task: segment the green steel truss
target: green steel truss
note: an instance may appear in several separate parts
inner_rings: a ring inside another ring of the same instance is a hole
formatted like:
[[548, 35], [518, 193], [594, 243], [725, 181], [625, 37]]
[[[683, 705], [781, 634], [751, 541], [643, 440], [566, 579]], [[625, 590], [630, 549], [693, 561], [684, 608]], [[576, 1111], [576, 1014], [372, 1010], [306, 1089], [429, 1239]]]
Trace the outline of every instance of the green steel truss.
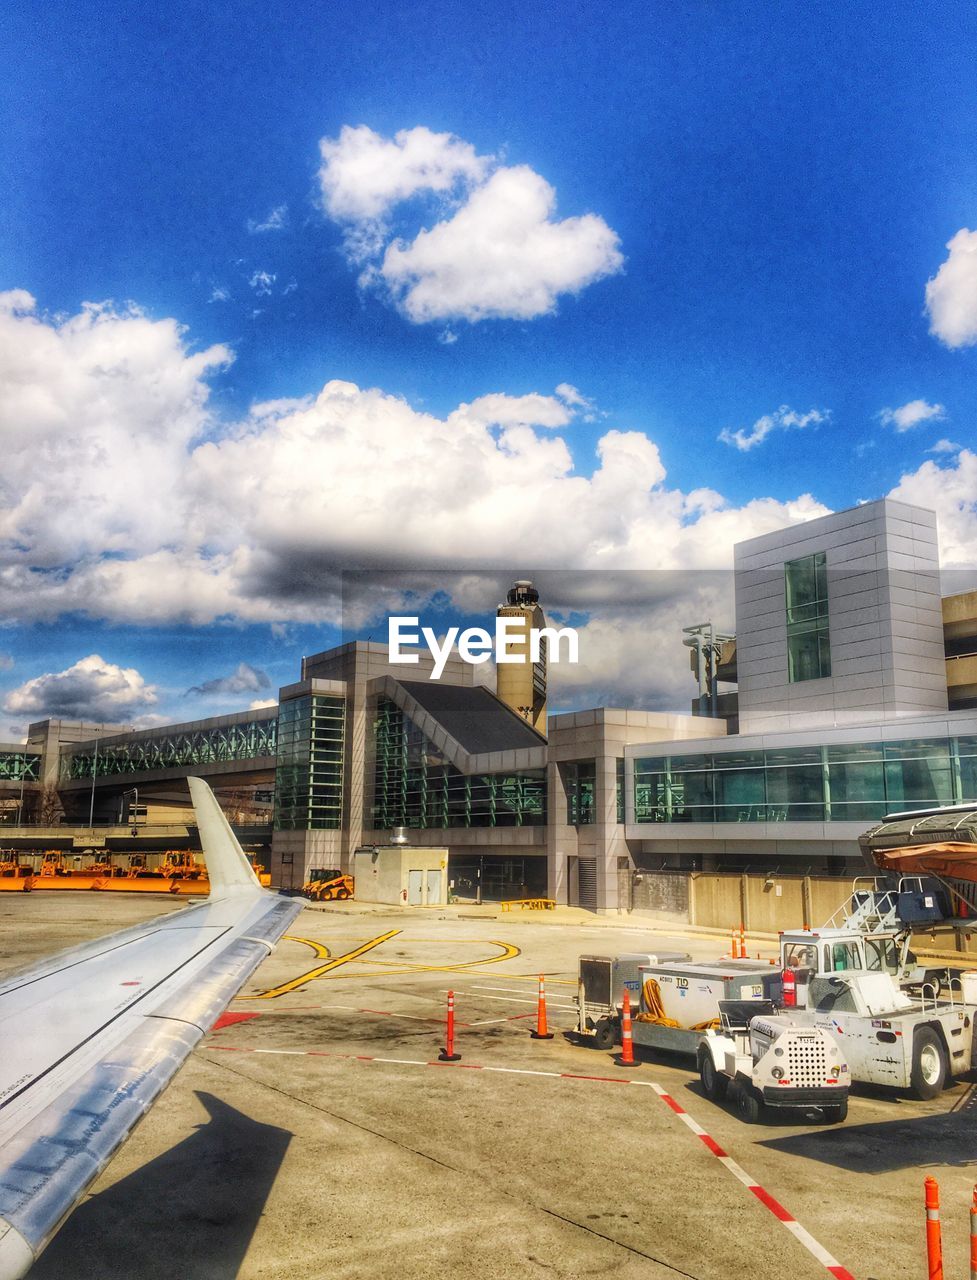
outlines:
[[376, 760], [374, 778], [373, 826], [378, 830], [400, 825], [417, 829], [429, 829], [545, 825], [546, 816], [546, 782], [544, 769], [491, 774], [464, 775], [442, 757], [438, 749], [391, 700], [383, 698], [378, 703], [376, 726]]
[[18, 782], [23, 781], [34, 782], [39, 781], [40, 755], [35, 753], [27, 753], [23, 751], [0, 751], [0, 780]]
[[151, 771], [204, 766], [217, 763], [247, 761], [275, 756], [277, 749], [277, 719], [262, 718], [219, 726], [148, 733], [142, 737], [131, 735], [123, 739], [108, 739], [103, 742], [90, 741], [64, 750], [60, 762], [60, 781], [129, 775]]

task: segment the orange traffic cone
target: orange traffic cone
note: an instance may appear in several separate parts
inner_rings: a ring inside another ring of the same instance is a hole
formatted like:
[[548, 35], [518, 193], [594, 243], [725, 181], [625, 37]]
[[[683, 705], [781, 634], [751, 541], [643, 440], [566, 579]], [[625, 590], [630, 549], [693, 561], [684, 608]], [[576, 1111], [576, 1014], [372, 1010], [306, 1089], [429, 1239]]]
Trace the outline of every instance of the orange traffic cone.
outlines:
[[537, 1040], [552, 1039], [554, 1033], [549, 1033], [547, 1027], [547, 1021], [545, 995], [544, 976], [539, 974], [538, 1003], [537, 1028], [530, 1032], [532, 1038]]
[[637, 1065], [634, 1056], [629, 994], [626, 988], [623, 994], [621, 1028], [621, 1040], [622, 1044], [621, 1053], [615, 1059], [615, 1064], [622, 1067], [631, 1067]]
[[438, 1057], [439, 1062], [453, 1062], [461, 1059], [460, 1053], [455, 1052], [454, 1041], [454, 1025], [455, 1021], [454, 998], [454, 992], [450, 990], [447, 994], [446, 1042]]
[[929, 1280], [943, 1280], [944, 1275], [940, 1220], [939, 1187], [935, 1179], [927, 1177], [924, 1184], [925, 1191], [926, 1239]]

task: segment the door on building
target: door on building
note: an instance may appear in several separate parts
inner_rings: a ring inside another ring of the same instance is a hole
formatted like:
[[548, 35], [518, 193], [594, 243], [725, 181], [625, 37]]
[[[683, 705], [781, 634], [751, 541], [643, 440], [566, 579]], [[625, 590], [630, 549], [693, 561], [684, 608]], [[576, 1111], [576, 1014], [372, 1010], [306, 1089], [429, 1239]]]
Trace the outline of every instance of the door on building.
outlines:
[[423, 896], [424, 872], [421, 870], [410, 869], [408, 872], [408, 901], [409, 905], [423, 905]]
[[442, 903], [442, 878], [444, 873], [440, 870], [427, 870], [426, 899], [427, 903], [433, 905]]
[[578, 862], [579, 906], [588, 910], [597, 911], [597, 867], [596, 860], [579, 858]]

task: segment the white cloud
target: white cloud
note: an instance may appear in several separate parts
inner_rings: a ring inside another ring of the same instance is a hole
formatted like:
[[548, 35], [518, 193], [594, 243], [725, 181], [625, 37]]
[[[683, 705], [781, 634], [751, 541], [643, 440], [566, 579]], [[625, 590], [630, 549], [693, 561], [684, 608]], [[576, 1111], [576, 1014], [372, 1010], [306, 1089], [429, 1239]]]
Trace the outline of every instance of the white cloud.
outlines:
[[682, 491], [670, 485], [657, 445], [640, 430], [607, 430], [595, 448], [569, 444], [575, 408], [567, 394], [481, 395], [440, 416], [418, 410], [397, 396], [339, 381], [328, 382], [317, 395], [263, 402], [236, 424], [217, 423], [207, 411], [208, 379], [231, 358], [224, 346], [193, 354], [174, 320], [152, 321], [138, 312], [91, 306], [69, 319], [41, 319], [23, 294], [17, 308], [0, 311], [0, 414], [6, 448], [0, 478], [0, 615], [9, 621], [54, 620], [68, 611], [111, 621], [204, 624], [219, 619], [297, 623], [340, 619], [340, 568], [449, 566], [452, 570], [520, 565], [601, 570], [728, 566], [733, 542], [826, 512], [807, 494], [787, 503], [765, 498], [737, 507], [712, 490]]
[[894, 425], [897, 432], [902, 433], [907, 431], [923, 422], [942, 420], [946, 415], [943, 404], [930, 404], [922, 399], [916, 399], [894, 409], [888, 408], [881, 410], [877, 416], [884, 425]]
[[157, 689], [147, 684], [136, 669], [117, 666], [92, 653], [61, 672], [43, 674], [27, 681], [7, 694], [4, 703], [5, 712], [39, 718], [58, 718], [107, 722], [129, 721], [157, 702]]
[[483, 179], [492, 158], [477, 155], [473, 146], [449, 133], [436, 133], [423, 126], [399, 131], [391, 141], [366, 126], [342, 126], [338, 139], [322, 138], [319, 145], [322, 163], [319, 172], [324, 210], [334, 220], [350, 223], [375, 223], [383, 219], [394, 205], [422, 191], [448, 193], [459, 184], [475, 184]]
[[[321, 165], [319, 173], [324, 211], [343, 227], [346, 251], [352, 262], [366, 265], [359, 283], [385, 292], [413, 323], [465, 320], [472, 323], [488, 318], [531, 318], [553, 312], [561, 295], [579, 293], [584, 287], [623, 268], [618, 235], [597, 215], [591, 213], [558, 221], [553, 218], [556, 198], [553, 188], [528, 166], [501, 167], [494, 156], [479, 156], [472, 145], [452, 135], [416, 126], [387, 140], [366, 126], [343, 127], [338, 138], [320, 140]], [[452, 205], [450, 214], [430, 228], [416, 230], [422, 211], [417, 211], [414, 237], [391, 239], [391, 220], [397, 207], [421, 193], [433, 193]], [[440, 334], [442, 343], [455, 340], [449, 328]]]
[[930, 320], [930, 331], [951, 349], [977, 344], [977, 232], [962, 227], [948, 242], [949, 255], [935, 276], [927, 282], [925, 294], [926, 307]]
[[802, 415], [785, 405], [772, 413], [763, 416], [757, 420], [749, 430], [739, 429], [733, 431], [725, 427], [717, 438], [722, 442], [733, 446], [742, 451], [747, 451], [762, 443], [775, 430], [802, 429], [812, 425], [820, 425], [830, 420], [830, 412], [813, 409]]
[[958, 453], [963, 446], [946, 438], [940, 438], [927, 452], [942, 454]]
[[202, 696], [210, 696], [256, 692], [270, 687], [270, 679], [264, 671], [242, 661], [230, 675], [211, 679], [198, 686], [191, 687], [186, 693]]
[[888, 495], [898, 500], [928, 508], [937, 512], [938, 520], [941, 566], [947, 570], [977, 567], [977, 454], [968, 449], [961, 449], [952, 464], [942, 466], [934, 460], [925, 461], [916, 471], [902, 476], [899, 483]]
[[561, 294], [578, 294], [584, 287], [621, 270], [623, 262], [616, 233], [595, 213], [554, 221], [555, 191], [546, 181], [527, 166], [498, 169], [451, 218], [419, 233], [412, 242], [396, 241], [388, 246], [377, 274], [388, 287], [400, 310], [414, 323], [454, 320], [475, 322], [489, 318], [532, 318], [553, 312]]
[[264, 709], [275, 707], [278, 705], [278, 701], [275, 697], [270, 699], [261, 699], [253, 701], [249, 704], [248, 710], [254, 711]]
[[184, 541], [186, 521], [195, 519], [179, 498], [191, 443], [209, 427], [207, 377], [231, 362], [231, 351], [219, 344], [199, 353], [189, 350], [182, 327], [171, 319], [153, 321], [137, 309], [86, 304], [77, 316], [49, 319], [37, 315], [30, 295], [18, 290], [17, 306], [0, 307], [0, 424], [5, 448], [0, 473], [0, 595], [13, 594], [3, 615], [12, 620], [32, 610], [33, 573], [47, 570], [64, 578], [64, 567], [90, 563], [106, 555], [132, 556], [153, 553]]
[[277, 277], [275, 273], [270, 273], [263, 270], [255, 270], [248, 281], [249, 287], [255, 292], [257, 296], [268, 296], [272, 293], [272, 289]]
[[231, 297], [229, 290], [225, 287], [221, 285], [214, 285], [207, 301], [211, 303], [228, 301]]
[[285, 203], [273, 209], [264, 220], [247, 219], [247, 230], [252, 234], [258, 234], [285, 229], [288, 224], [288, 208]]

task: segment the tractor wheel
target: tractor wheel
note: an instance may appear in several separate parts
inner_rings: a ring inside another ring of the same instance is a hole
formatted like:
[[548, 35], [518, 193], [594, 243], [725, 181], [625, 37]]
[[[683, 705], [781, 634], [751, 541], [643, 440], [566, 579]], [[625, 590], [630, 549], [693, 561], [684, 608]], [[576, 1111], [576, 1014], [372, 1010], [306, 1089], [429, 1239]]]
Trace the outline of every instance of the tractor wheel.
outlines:
[[702, 1051], [699, 1056], [699, 1071], [701, 1084], [707, 1097], [716, 1102], [722, 1101], [726, 1096], [729, 1082], [727, 1077], [717, 1071], [711, 1054], [707, 1051]]
[[756, 1124], [760, 1119], [764, 1105], [759, 1093], [752, 1086], [743, 1081], [736, 1081], [732, 1093], [732, 1098], [737, 1112], [741, 1120], [749, 1124]]
[[335, 896], [339, 900], [345, 900], [349, 899], [351, 895], [349, 890], [345, 888], [342, 888], [337, 891]]
[[947, 1076], [947, 1062], [946, 1053], [940, 1038], [933, 1028], [924, 1026], [917, 1030], [914, 1039], [911, 1078], [911, 1089], [915, 1097], [922, 1100], [929, 1100], [941, 1093], [945, 1085]]
[[618, 1039], [618, 1031], [616, 1021], [611, 1018], [601, 1018], [596, 1025], [594, 1035], [591, 1043], [596, 1050], [607, 1051], [614, 1047]]
[[825, 1106], [822, 1110], [823, 1119], [825, 1123], [834, 1124], [841, 1123], [846, 1120], [848, 1113], [848, 1102], [847, 1098], [841, 1102], [831, 1106]]

